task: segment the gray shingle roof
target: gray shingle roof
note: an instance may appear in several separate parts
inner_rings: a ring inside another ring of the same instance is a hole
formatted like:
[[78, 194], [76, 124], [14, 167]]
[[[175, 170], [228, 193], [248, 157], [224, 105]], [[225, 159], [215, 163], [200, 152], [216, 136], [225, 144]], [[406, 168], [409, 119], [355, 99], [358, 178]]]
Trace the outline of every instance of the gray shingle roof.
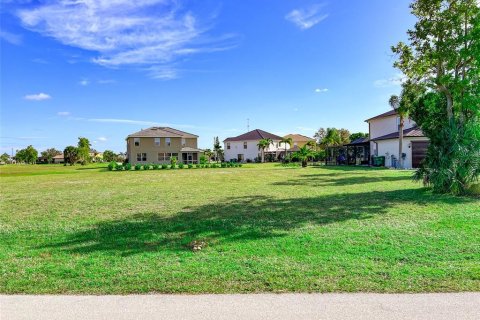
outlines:
[[164, 137], [173, 138], [177, 137], [184, 138], [198, 138], [198, 136], [182, 131], [168, 127], [150, 127], [150, 128], [142, 130], [138, 132], [128, 135], [128, 137]]
[[382, 118], [390, 116], [397, 115], [397, 111], [395, 110], [390, 110], [390, 111], [383, 113], [379, 115], [373, 117], [366, 120], [364, 121], [367, 122], [368, 122], [368, 121], [380, 118]]
[[237, 141], [243, 141], [267, 139], [278, 140], [282, 140], [283, 138], [274, 134], [258, 129], [256, 129], [241, 135], [234, 137], [230, 137], [224, 140], [224, 142]]
[[[416, 126], [411, 128], [403, 130], [404, 137], [425, 137], [424, 133], [423, 132], [419, 127]], [[373, 141], [383, 140], [392, 139], [398, 139], [399, 135], [398, 131], [389, 134], [374, 138], [370, 139]]]

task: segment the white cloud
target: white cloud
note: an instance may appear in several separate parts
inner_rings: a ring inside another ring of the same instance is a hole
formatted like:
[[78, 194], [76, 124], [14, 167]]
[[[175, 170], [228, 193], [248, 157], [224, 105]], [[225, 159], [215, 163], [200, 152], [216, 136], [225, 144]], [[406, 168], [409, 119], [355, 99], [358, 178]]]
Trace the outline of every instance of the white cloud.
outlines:
[[328, 17], [328, 14], [324, 14], [320, 13], [321, 8], [325, 5], [320, 4], [316, 4], [305, 8], [294, 9], [285, 16], [285, 19], [293, 23], [301, 29], [305, 30], [310, 28], [324, 20]]
[[[139, 67], [165, 65], [169, 65], [179, 57], [202, 52], [210, 52], [229, 49], [235, 45], [235, 35], [225, 35], [215, 39], [206, 35], [211, 27], [200, 22], [199, 18], [189, 11], [185, 11], [176, 0], [119, 0], [85, 1], [60, 0], [55, 2], [48, 1], [29, 9], [19, 10], [18, 15], [25, 27], [46, 36], [51, 37], [63, 44], [99, 53], [91, 61], [107, 67], [132, 66]], [[172, 78], [172, 73], [152, 73], [152, 76], [163, 79]]]
[[329, 89], [327, 88], [316, 88], [315, 91], [317, 93], [324, 93], [329, 91]]
[[39, 101], [51, 99], [51, 96], [45, 93], [39, 93], [37, 94], [32, 94], [26, 95], [25, 94], [24, 99], [29, 100], [35, 101]]
[[18, 45], [22, 44], [22, 36], [17, 34], [12, 33], [2, 30], [0, 30], [0, 39], [1, 39], [11, 44]]
[[59, 116], [69, 116], [71, 113], [67, 111], [61, 111], [56, 114]]
[[107, 138], [102, 136], [100, 137], [98, 137], [97, 140], [103, 142], [107, 141]]
[[375, 80], [373, 84], [375, 86], [373, 87], [382, 88], [398, 86], [402, 85], [402, 84], [406, 79], [404, 75], [400, 73], [397, 73], [397, 74], [387, 79], [383, 79]]
[[90, 82], [86, 79], [81, 79], [83, 80], [79, 81], [79, 84], [83, 86], [85, 86], [89, 85]]

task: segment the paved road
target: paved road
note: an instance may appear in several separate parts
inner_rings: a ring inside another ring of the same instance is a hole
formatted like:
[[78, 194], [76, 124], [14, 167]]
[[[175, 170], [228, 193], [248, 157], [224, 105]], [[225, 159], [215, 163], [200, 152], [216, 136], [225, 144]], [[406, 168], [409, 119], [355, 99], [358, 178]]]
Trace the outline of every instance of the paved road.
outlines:
[[364, 319], [373, 320], [380, 319], [431, 320], [480, 319], [480, 293], [460, 293], [456, 294], [394, 294], [390, 295], [380, 294], [256, 294], [234, 295], [145, 295], [111, 296], [0, 296], [0, 320], [30, 319], [61, 320], [77, 319], [94, 320], [101, 319], [140, 319], [144, 320], [157, 319], [175, 320], [179, 319], [198, 320], [226, 319], [230, 320], [245, 319], [351, 319], [360, 320]]

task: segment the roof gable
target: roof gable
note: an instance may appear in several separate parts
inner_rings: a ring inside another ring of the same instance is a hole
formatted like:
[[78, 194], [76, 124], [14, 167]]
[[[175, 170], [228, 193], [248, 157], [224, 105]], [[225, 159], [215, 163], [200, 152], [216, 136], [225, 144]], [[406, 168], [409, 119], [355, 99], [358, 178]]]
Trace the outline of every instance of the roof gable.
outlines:
[[277, 135], [264, 131], [260, 129], [256, 129], [235, 137], [230, 137], [224, 140], [224, 142], [235, 141], [243, 141], [256, 140], [267, 139], [278, 140], [282, 140], [283, 138]]
[[[425, 136], [422, 130], [417, 126], [410, 128], [404, 130], [403, 133], [404, 137], [425, 137]], [[381, 140], [394, 139], [398, 139], [399, 137], [399, 132], [397, 131], [386, 135], [384, 135], [370, 140], [374, 141]]]
[[299, 134], [289, 134], [283, 137], [286, 138], [290, 138], [294, 141], [315, 141], [315, 139]]
[[365, 120], [365, 122], [369, 122], [369, 121], [381, 118], [389, 117], [390, 116], [394, 116], [398, 114], [399, 113], [395, 110], [391, 110], [389, 111]]

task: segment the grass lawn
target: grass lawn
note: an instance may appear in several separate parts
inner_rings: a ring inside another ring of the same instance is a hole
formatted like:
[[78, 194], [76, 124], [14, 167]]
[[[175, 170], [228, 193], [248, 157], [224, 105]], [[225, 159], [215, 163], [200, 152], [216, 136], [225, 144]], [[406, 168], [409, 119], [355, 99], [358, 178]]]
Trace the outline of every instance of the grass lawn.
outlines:
[[[0, 222], [0, 293], [68, 293], [119, 294], [152, 292], [175, 293], [292, 292], [425, 292], [480, 291], [480, 198], [434, 195], [410, 179], [413, 172], [362, 168], [319, 167], [285, 168], [271, 164], [224, 169], [196, 169], [119, 172], [109, 172], [103, 166], [65, 167], [60, 165], [0, 166], [1, 207]], [[202, 251], [194, 252], [188, 246], [194, 240], [207, 242]]]

